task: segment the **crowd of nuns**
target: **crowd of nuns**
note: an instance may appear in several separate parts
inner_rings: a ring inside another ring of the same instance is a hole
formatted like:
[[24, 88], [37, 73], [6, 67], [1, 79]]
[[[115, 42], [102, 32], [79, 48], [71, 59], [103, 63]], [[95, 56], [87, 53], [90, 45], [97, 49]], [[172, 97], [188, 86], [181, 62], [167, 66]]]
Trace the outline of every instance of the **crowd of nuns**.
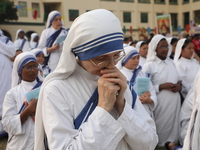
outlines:
[[[1, 88], [0, 93], [0, 137], [8, 137], [6, 150], [54, 150], [59, 149], [82, 150], [153, 150], [160, 147], [170, 150], [200, 150], [200, 128], [199, 109], [200, 97], [199, 93], [200, 87], [199, 55], [200, 47], [200, 38], [192, 39], [188, 37], [169, 37], [159, 34], [154, 35], [146, 41], [127, 42], [122, 32], [119, 19], [111, 12], [103, 9], [97, 9], [80, 15], [73, 23], [70, 29], [65, 28], [59, 12], [55, 10], [49, 13], [45, 28], [40, 35], [36, 33], [32, 33], [29, 41], [23, 29], [17, 30], [16, 37], [13, 42], [0, 31], [0, 68], [1, 72], [0, 79]], [[33, 96], [28, 100], [28, 94]]]

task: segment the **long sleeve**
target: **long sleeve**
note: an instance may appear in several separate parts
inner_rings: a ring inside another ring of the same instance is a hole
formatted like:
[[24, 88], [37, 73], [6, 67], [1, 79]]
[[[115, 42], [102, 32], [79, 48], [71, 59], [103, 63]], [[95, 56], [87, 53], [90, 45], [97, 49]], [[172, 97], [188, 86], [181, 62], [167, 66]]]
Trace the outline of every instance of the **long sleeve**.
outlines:
[[0, 42], [0, 54], [3, 54], [7, 56], [8, 57], [13, 57], [15, 54], [15, 50], [14, 43], [10, 41], [6, 44], [1, 41]]
[[67, 106], [61, 93], [55, 89], [54, 88], [54, 93], [59, 93], [61, 94], [54, 94], [50, 91], [53, 91], [47, 87], [43, 99], [43, 110], [42, 115], [43, 113], [44, 126], [48, 140], [50, 150], [58, 150], [62, 149], [75, 150], [85, 149], [90, 150], [100, 150], [104, 149], [105, 150], [116, 149], [120, 140], [122, 139], [125, 134], [125, 130], [121, 126], [109, 113], [100, 107], [96, 107], [92, 114], [90, 116], [87, 122], [83, 123], [78, 130], [74, 129], [73, 120], [76, 119], [72, 117], [73, 113], [70, 108], [71, 106]]
[[4, 130], [13, 135], [17, 135], [26, 133], [25, 132], [25, 129], [22, 127], [20, 118], [20, 114], [18, 114], [18, 111], [16, 105], [17, 102], [15, 101], [15, 97], [13, 93], [11, 92], [13, 91], [8, 91], [5, 96], [3, 107], [3, 111], [2, 122], [4, 129]]
[[47, 51], [46, 43], [48, 38], [46, 32], [46, 30], [43, 30], [38, 44], [38, 48], [43, 50], [44, 55], [47, 56], [48, 56]]
[[142, 105], [139, 101], [136, 101], [136, 103], [134, 109], [131, 108], [130, 105], [126, 104], [124, 110], [124, 111], [121, 116], [117, 120], [124, 129], [126, 132], [125, 139], [129, 145], [132, 149], [133, 150], [154, 150], [158, 142], [158, 137], [157, 137], [155, 124], [154, 122], [147, 113]]
[[186, 71], [187, 71], [186, 67], [180, 64], [176, 64], [176, 68], [178, 72], [180, 79], [182, 82], [183, 87], [182, 91], [188, 92], [191, 88], [191, 83], [187, 83], [187, 79], [185, 78], [187, 78]]

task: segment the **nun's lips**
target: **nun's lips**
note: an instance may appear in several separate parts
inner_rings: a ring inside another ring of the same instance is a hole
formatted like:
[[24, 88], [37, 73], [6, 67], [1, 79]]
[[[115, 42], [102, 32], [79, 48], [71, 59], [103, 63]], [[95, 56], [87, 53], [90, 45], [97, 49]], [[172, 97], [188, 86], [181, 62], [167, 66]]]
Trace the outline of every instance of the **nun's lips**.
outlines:
[[33, 77], [37, 76], [37, 74], [30, 74], [31, 77]]

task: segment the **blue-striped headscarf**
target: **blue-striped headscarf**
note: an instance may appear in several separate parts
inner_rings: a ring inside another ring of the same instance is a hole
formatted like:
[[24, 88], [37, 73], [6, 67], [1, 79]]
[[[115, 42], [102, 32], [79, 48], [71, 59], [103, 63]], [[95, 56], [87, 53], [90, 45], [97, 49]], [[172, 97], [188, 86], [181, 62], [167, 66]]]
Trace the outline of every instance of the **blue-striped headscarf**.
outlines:
[[35, 55], [30, 52], [24, 52], [20, 54], [15, 58], [15, 60], [13, 65], [12, 76], [12, 87], [14, 87], [20, 83], [21, 81], [22, 68], [27, 64], [32, 61], [36, 62], [37, 64], [37, 61]]

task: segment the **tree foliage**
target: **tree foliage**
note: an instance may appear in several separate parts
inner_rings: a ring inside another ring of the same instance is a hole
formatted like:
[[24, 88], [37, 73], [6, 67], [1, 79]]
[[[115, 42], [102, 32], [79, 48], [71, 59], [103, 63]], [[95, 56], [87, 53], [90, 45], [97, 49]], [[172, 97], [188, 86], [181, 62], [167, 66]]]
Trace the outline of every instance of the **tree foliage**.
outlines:
[[15, 8], [14, 4], [15, 3], [8, 0], [0, 0], [0, 23], [3, 22], [11, 20], [18, 20], [17, 12], [17, 8]]

